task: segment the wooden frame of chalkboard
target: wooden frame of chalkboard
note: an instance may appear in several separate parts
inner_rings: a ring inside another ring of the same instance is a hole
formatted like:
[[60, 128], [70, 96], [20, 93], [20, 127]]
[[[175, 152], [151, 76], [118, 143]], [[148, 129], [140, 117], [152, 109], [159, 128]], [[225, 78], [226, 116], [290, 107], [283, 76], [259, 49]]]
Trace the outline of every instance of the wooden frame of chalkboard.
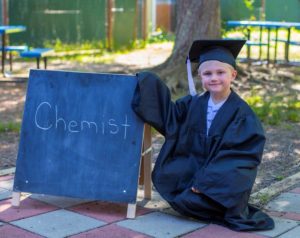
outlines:
[[[102, 74], [41, 70], [31, 70], [28, 85], [22, 124], [14, 184], [12, 206], [18, 206], [20, 201], [20, 192], [26, 192], [87, 199], [128, 203], [127, 218], [134, 218], [135, 214], [138, 185], [138, 180], [144, 184], [144, 198], [151, 198], [151, 130], [149, 126], [144, 127], [144, 123], [135, 115], [131, 108], [131, 100], [137, 83], [136, 76], [130, 75]], [[142, 156], [143, 170], [140, 170], [141, 154]]]

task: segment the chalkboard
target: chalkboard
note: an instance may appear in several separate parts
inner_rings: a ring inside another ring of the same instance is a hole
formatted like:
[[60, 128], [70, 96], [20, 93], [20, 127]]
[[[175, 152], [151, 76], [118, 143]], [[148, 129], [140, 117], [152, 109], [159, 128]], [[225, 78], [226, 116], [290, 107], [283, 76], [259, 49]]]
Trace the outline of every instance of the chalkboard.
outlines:
[[131, 101], [137, 81], [135, 76], [125, 75], [85, 73], [41, 70], [31, 70], [28, 85], [19, 146], [14, 185], [14, 191], [35, 193], [119, 202], [134, 203], [136, 199], [143, 132], [143, 123], [131, 109]]

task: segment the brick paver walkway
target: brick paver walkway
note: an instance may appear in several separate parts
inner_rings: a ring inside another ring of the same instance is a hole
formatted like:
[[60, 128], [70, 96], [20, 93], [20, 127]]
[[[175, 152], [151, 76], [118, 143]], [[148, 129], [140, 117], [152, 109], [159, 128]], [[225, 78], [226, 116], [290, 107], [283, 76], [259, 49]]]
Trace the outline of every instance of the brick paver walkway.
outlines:
[[149, 237], [166, 238], [171, 237], [198, 238], [258, 238], [266, 237], [295, 238], [300, 237], [300, 187], [281, 194], [266, 205], [266, 209], [275, 220], [276, 226], [274, 230], [261, 232], [236, 232], [221, 226], [212, 224], [208, 224], [188, 219], [179, 215], [174, 211], [162, 200], [158, 194], [154, 193], [151, 201], [144, 201], [140, 195], [138, 199], [137, 219], [126, 219], [126, 204], [122, 204], [94, 201], [88, 201], [59, 197], [40, 195], [22, 194], [20, 208], [15, 208], [11, 206], [11, 199], [13, 180], [13, 175], [0, 177], [0, 238], [6, 238], [19, 237], [23, 238], [46, 237], [51, 237], [55, 238], [64, 237], [72, 237], [81, 238], [85, 237], [124, 238], [143, 238]]

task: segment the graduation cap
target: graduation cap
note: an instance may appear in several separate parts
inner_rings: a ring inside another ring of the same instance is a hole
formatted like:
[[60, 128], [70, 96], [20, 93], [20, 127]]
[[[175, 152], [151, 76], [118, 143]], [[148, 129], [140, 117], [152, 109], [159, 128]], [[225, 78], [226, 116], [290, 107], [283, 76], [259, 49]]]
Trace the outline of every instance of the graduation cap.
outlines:
[[187, 67], [189, 84], [190, 94], [195, 96], [196, 92], [192, 76], [190, 62], [195, 62], [201, 64], [206, 61], [211, 60], [216, 60], [233, 66], [233, 68], [236, 68], [236, 64], [235, 60], [246, 41], [247, 40], [228, 40], [222, 39], [224, 40], [198, 40], [194, 41], [190, 49], [189, 54], [187, 60]]

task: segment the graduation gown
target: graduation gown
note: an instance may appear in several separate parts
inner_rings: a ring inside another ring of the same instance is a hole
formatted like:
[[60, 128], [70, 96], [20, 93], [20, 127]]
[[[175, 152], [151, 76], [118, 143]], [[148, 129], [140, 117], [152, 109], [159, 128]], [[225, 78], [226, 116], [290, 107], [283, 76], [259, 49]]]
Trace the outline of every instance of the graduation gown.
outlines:
[[[209, 91], [201, 95], [183, 97], [175, 102], [171, 101], [169, 89], [155, 74], [148, 72], [137, 73], [138, 81], [132, 103], [132, 108], [141, 119], [152, 126], [166, 138], [158, 157], [152, 175], [153, 184], [161, 195], [175, 210], [184, 215], [198, 219], [225, 225], [235, 230], [257, 230], [270, 229], [274, 228], [274, 222], [269, 216], [253, 206], [248, 205], [249, 198], [257, 172], [257, 167], [261, 161], [265, 140], [264, 132], [259, 121], [249, 106], [236, 93], [232, 91], [229, 97], [219, 110], [214, 119], [207, 135], [206, 120]], [[198, 194], [191, 191], [192, 186], [202, 192]]]

